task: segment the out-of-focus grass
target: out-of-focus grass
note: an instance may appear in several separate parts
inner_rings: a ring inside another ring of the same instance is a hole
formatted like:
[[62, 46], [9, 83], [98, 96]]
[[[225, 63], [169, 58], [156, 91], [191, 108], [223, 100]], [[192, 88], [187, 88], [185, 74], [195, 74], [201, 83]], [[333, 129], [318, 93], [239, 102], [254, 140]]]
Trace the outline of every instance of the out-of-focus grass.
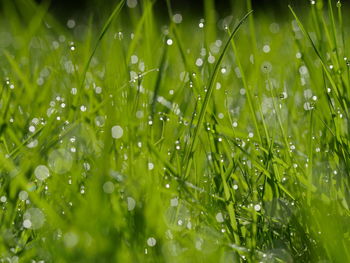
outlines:
[[153, 1], [144, 0], [131, 9], [133, 1], [118, 2], [104, 22], [94, 20], [93, 16], [83, 21], [70, 20], [64, 26], [48, 13], [48, 4], [37, 5], [30, 1], [2, 0], [1, 5], [0, 32], [0, 76], [2, 80], [0, 93], [0, 262], [296, 262], [346, 262], [350, 261], [349, 202], [349, 77], [347, 8], [334, 1], [313, 1], [302, 10], [290, 8], [289, 16], [277, 19], [256, 11], [239, 26], [234, 39], [228, 40], [238, 23], [251, 9], [250, 1], [233, 4], [232, 16], [217, 17], [212, 0], [206, 0], [204, 17], [172, 11], [171, 2], [167, 1], [169, 19], [164, 22], [155, 11]]

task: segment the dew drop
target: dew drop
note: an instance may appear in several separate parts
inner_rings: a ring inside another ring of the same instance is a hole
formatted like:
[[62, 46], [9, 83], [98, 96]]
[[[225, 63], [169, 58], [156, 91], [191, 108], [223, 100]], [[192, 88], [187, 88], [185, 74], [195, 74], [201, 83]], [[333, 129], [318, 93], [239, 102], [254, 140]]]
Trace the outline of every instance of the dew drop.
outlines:
[[[23, 218], [24, 219], [23, 224], [26, 228], [30, 228], [35, 230], [40, 228], [44, 225], [45, 221], [45, 216], [43, 212], [40, 209], [36, 208], [30, 208], [24, 213]], [[26, 224], [26, 226], [24, 224], [25, 222]]]
[[115, 125], [117, 126], [113, 126], [111, 130], [112, 134], [112, 137], [115, 139], [120, 139], [123, 135], [124, 132], [121, 126]]
[[170, 39], [167, 39], [166, 43], [169, 47], [170, 46], [173, 44], [173, 40], [169, 38]]
[[220, 212], [216, 214], [216, 218], [215, 216], [217, 222], [222, 223], [224, 222], [224, 218], [221, 212]]
[[63, 174], [69, 171], [71, 168], [73, 164], [73, 159], [71, 154], [66, 150], [62, 148], [61, 149], [55, 150], [50, 153], [48, 159], [49, 168], [53, 171], [58, 174]]
[[115, 187], [113, 183], [109, 181], [108, 181], [104, 183], [103, 186], [103, 191], [108, 194], [112, 194], [114, 191]]
[[76, 24], [75, 20], [71, 19], [70, 18], [67, 22], [67, 27], [70, 29], [74, 28], [76, 25]]
[[1, 196], [0, 199], [1, 202], [4, 203], [7, 201], [7, 197], [5, 196]]
[[175, 24], [176, 22], [178, 24], [182, 22], [182, 18], [183, 19], [181, 14], [176, 14], [173, 16], [173, 20]]
[[151, 247], [154, 247], [156, 244], [156, 239], [153, 237], [151, 237], [147, 239], [147, 245]]
[[38, 180], [43, 181], [49, 177], [50, 175], [49, 169], [44, 165], [39, 165], [39, 167], [38, 165], [34, 171], [35, 176]]
[[261, 210], [261, 206], [258, 204], [257, 203], [254, 207], [255, 211], [260, 211]]
[[127, 197], [127, 205], [128, 211], [130, 211], [134, 210], [134, 209], [136, 205], [136, 204], [135, 200], [131, 197]]

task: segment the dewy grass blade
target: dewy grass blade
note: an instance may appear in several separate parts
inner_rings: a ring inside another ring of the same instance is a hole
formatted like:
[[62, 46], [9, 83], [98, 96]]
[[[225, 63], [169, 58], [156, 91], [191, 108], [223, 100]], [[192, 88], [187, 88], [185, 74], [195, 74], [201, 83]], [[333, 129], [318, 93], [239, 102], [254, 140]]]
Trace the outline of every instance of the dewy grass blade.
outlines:
[[115, 8], [105, 23], [95, 44], [93, 50], [90, 55], [88, 60], [84, 67], [80, 87], [81, 88], [83, 87], [86, 76], [87, 71], [90, 65], [92, 59], [102, 39], [106, 33], [115, 17], [117, 17], [125, 3], [126, 0], [121, 0]]
[[335, 93], [336, 93], [337, 99], [345, 112], [348, 117], [348, 109], [343, 100], [341, 97], [341, 93], [338, 88], [338, 87], [335, 82], [327, 68], [326, 64], [310, 35], [306, 30], [298, 17], [291, 6], [289, 4], [289, 8], [293, 15], [296, 20], [299, 27], [303, 33], [309, 40], [317, 56], [320, 60], [321, 64], [328, 79]]
[[228, 40], [227, 40], [223, 50], [220, 55], [218, 60], [214, 68], [214, 70], [211, 76], [206, 94], [203, 103], [201, 110], [200, 110], [198, 119], [190, 145], [187, 152], [185, 156], [185, 170], [186, 172], [188, 168], [189, 158], [198, 139], [199, 132], [201, 128], [207, 109], [214, 87], [214, 84], [219, 71], [220, 66], [224, 56], [230, 44], [231, 40], [235, 35], [239, 29], [240, 27], [253, 11], [250, 11], [242, 18], [234, 29]]

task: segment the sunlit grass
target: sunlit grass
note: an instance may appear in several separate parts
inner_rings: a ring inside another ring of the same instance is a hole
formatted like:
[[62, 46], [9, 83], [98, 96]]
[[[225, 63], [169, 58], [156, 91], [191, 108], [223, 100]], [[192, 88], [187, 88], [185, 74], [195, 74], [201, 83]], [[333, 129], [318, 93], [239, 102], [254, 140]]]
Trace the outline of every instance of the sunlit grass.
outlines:
[[72, 19], [63, 25], [49, 13], [47, 4], [37, 5], [29, 1], [5, 1], [1, 3], [0, 32], [0, 76], [3, 80], [0, 95], [0, 262], [287, 262], [346, 262], [350, 261], [349, 202], [349, 104], [350, 86], [348, 48], [347, 8], [334, 1], [312, 1], [303, 8], [285, 6], [285, 17], [276, 19], [259, 11], [251, 12], [251, 3], [233, 2], [232, 16], [219, 17], [213, 10], [214, 0], [205, 0], [203, 17], [173, 10], [170, 1], [166, 1], [168, 13], [165, 17], [157, 14], [153, 1], [119, 1], [102, 22], [88, 16], [81, 21]]

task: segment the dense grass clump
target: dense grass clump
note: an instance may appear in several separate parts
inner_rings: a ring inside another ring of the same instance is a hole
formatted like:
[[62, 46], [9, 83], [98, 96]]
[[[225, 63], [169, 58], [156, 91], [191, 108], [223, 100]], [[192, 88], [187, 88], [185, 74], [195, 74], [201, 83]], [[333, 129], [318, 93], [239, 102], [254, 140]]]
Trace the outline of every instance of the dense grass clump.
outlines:
[[62, 23], [49, 13], [47, 1], [38, 5], [31, 1], [3, 0], [1, 4], [0, 31], [0, 192], [0, 262], [350, 262], [349, 194], [350, 152], [349, 144], [350, 66], [348, 19], [341, 14], [350, 11], [338, 1], [312, 1], [301, 8], [286, 5], [281, 17], [257, 11], [252, 13], [250, 1], [233, 1], [228, 16], [216, 14], [213, 0], [204, 0], [204, 14], [200, 16], [172, 10], [171, 1], [166, 1], [168, 14], [159, 17], [152, 0], [117, 2], [115, 8], [102, 21], [94, 15]]

